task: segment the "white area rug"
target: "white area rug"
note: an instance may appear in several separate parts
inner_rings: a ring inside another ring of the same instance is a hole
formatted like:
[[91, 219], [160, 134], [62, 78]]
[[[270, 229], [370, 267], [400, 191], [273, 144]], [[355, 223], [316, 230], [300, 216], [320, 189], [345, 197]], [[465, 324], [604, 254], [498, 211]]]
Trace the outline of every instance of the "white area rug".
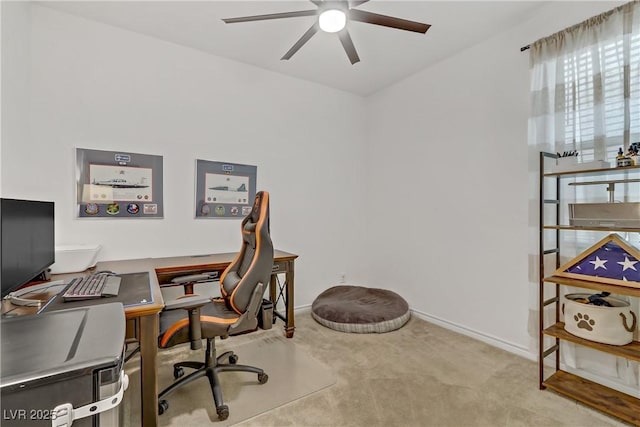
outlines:
[[[327, 366], [308, 355], [305, 350], [295, 344], [295, 339], [285, 339], [281, 328], [275, 327], [269, 330], [216, 341], [218, 356], [228, 349], [234, 350], [239, 358], [238, 364], [251, 365], [262, 368], [269, 377], [268, 383], [262, 385], [258, 383], [256, 374], [240, 372], [227, 372], [219, 374], [224, 402], [229, 407], [230, 417], [224, 421], [219, 422], [208, 380], [204, 377], [177, 390], [168, 396], [169, 408], [159, 419], [160, 426], [182, 427], [211, 425], [222, 426], [232, 425], [330, 386], [336, 382], [336, 376]], [[205, 356], [203, 350], [191, 351], [187, 345], [176, 348], [159, 351], [159, 390], [163, 389], [173, 382], [173, 363], [184, 360], [203, 361]], [[134, 358], [125, 365], [126, 372], [130, 377], [129, 389], [125, 392], [124, 409], [125, 426], [136, 427], [140, 425], [139, 389], [140, 385], [138, 358]], [[187, 376], [193, 370], [185, 368]]]

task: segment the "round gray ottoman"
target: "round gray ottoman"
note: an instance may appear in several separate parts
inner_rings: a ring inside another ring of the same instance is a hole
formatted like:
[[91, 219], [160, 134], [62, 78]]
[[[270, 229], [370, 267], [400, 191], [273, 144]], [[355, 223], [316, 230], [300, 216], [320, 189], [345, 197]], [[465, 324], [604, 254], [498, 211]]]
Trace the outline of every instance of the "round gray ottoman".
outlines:
[[311, 313], [315, 320], [328, 328], [343, 332], [356, 333], [382, 333], [392, 331], [400, 328], [409, 320], [410, 316], [409, 306], [403, 298], [392, 291], [353, 285], [338, 285], [330, 288], [321, 293], [313, 302]]

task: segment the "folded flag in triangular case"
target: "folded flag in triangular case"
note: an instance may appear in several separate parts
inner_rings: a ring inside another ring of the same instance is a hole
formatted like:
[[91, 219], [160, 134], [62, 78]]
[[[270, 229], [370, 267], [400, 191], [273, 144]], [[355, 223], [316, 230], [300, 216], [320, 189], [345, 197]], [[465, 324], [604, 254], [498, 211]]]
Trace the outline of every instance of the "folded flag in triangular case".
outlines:
[[559, 276], [631, 287], [640, 288], [640, 251], [616, 234], [610, 234], [559, 268], [554, 274]]

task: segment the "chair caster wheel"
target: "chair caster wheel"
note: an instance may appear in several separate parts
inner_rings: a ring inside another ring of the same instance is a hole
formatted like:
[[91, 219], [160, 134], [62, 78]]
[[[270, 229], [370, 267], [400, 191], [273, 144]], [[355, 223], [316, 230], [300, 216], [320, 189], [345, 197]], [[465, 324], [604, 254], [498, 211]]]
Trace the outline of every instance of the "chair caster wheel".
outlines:
[[261, 373], [263, 374], [258, 374], [258, 380], [260, 384], [265, 384], [268, 380], [268, 375], [265, 373]]
[[184, 369], [181, 367], [175, 367], [173, 373], [174, 379], [177, 379], [182, 377], [183, 375], [184, 377]]
[[216, 408], [219, 420], [222, 421], [226, 420], [229, 416], [229, 410], [227, 405], [222, 405]]
[[158, 403], [158, 414], [161, 415], [168, 409], [169, 405], [167, 401], [165, 400], [160, 400]]
[[238, 360], [238, 356], [234, 354], [230, 356], [229, 357], [229, 363], [232, 364], [236, 364]]

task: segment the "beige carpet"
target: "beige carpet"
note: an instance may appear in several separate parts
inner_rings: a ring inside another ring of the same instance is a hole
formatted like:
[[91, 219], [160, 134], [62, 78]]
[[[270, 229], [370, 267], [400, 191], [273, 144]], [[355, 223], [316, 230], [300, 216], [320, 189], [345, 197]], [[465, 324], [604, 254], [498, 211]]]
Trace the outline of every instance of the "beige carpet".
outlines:
[[[293, 340], [284, 338], [282, 327], [275, 327], [267, 331], [261, 331], [216, 342], [218, 355], [228, 349], [235, 351], [239, 358], [238, 363], [261, 367], [269, 376], [268, 382], [262, 385], [258, 383], [256, 374], [240, 372], [227, 372], [219, 374], [225, 404], [229, 406], [230, 416], [225, 422], [218, 419], [212, 395], [207, 378], [203, 377], [174, 392], [167, 397], [169, 409], [159, 417], [160, 426], [170, 426], [181, 427], [210, 425], [225, 426], [237, 423], [330, 386], [336, 382], [336, 377], [328, 367], [313, 358]], [[173, 382], [173, 363], [184, 360], [204, 360], [204, 351], [191, 351], [188, 346], [159, 351], [159, 388], [163, 389]], [[139, 405], [139, 362], [137, 358], [128, 362], [125, 368], [131, 379], [130, 385], [124, 400], [125, 426], [140, 426]], [[185, 368], [185, 375], [193, 371]]]
[[501, 427], [619, 427], [628, 425], [552, 392], [538, 390], [538, 364], [534, 362], [424, 321], [413, 316], [402, 329], [383, 334], [348, 334], [329, 329], [319, 324], [307, 313], [296, 313], [296, 332], [293, 340], [313, 357], [330, 366], [338, 378], [335, 385], [240, 423], [237, 427], [310, 427], [314, 426], [341, 427]]
[[[276, 343], [284, 340], [291, 351], [302, 351], [331, 369], [319, 369], [336, 380], [335, 384], [240, 422], [237, 427], [301, 427], [316, 426], [339, 427], [547, 427], [620, 427], [629, 425], [552, 392], [538, 390], [538, 364], [468, 337], [455, 333], [414, 317], [401, 329], [383, 334], [348, 334], [329, 329], [315, 322], [308, 311], [295, 313], [296, 331], [293, 340], [282, 339], [282, 322], [278, 321], [272, 330], [259, 332]], [[161, 417], [161, 422], [181, 427], [216, 425], [206, 413], [198, 421], [190, 417], [190, 405], [181, 416], [170, 411]], [[296, 382], [301, 378], [292, 375], [285, 381], [274, 381], [276, 372], [269, 372], [270, 381], [263, 386], [247, 385], [246, 389], [273, 386], [267, 393], [259, 393], [260, 399], [270, 399], [272, 394], [288, 393], [289, 381]], [[232, 417], [247, 403], [233, 392], [226, 393], [233, 399], [229, 404]], [[253, 340], [256, 333], [227, 340], [224, 345], [235, 345], [236, 340]], [[246, 360], [244, 350], [240, 348], [240, 363]], [[304, 384], [309, 373], [300, 373]], [[210, 396], [207, 386], [203, 396]], [[130, 426], [138, 426], [136, 419]]]

